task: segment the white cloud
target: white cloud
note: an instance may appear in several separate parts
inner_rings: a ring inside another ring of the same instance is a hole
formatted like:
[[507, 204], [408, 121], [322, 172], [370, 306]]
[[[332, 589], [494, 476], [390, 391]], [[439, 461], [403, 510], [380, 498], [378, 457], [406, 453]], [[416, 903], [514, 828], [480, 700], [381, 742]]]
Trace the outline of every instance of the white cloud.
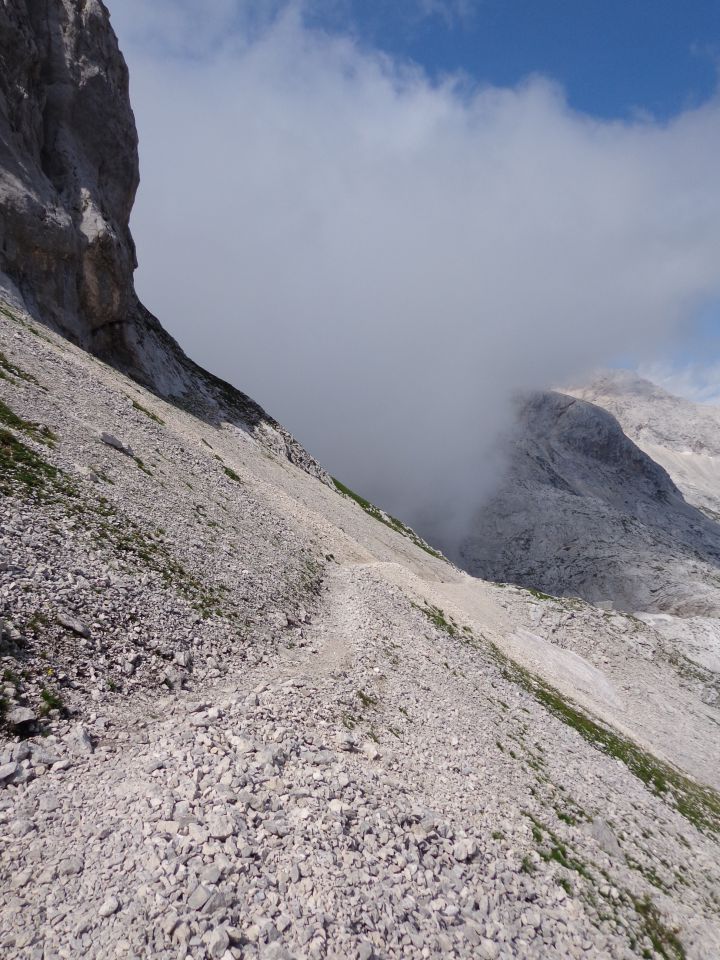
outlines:
[[638, 370], [640, 375], [663, 387], [670, 393], [690, 399], [698, 403], [720, 406], [720, 360], [706, 364], [695, 362], [677, 366], [667, 362], [657, 362], [641, 364]]
[[[434, 86], [420, 70], [358, 48], [350, 39], [307, 29], [298, 6], [253, 5], [266, 15], [247, 34], [246, 4], [118, 0], [111, 5], [132, 70], [132, 90], [140, 135], [142, 185], [133, 222], [140, 255], [139, 293], [195, 358], [258, 398], [339, 476], [413, 522], [434, 505], [453, 511], [458, 526], [493, 475], [492, 439], [509, 416], [509, 397], [514, 390], [573, 380], [622, 353], [657, 356], [657, 345], [688, 321], [695, 309], [720, 292], [720, 177], [720, 102], [716, 99], [665, 124], [600, 122], [570, 111], [559, 88], [539, 76], [513, 89], [469, 89], [458, 80]], [[154, 38], [164, 29], [204, 55], [178, 58], [137, 35], [144, 17]]]

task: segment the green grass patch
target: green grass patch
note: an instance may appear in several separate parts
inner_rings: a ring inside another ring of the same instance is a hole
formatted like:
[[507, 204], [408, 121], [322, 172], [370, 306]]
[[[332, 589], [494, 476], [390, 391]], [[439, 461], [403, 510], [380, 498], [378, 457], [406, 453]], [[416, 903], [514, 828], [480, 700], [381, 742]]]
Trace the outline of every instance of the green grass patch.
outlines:
[[48, 337], [40, 332], [37, 328], [9, 309], [6, 301], [4, 306], [0, 306], [0, 314], [15, 323], [26, 329], [34, 335], [52, 345], [54, 345], [52, 340]]
[[[684, 948], [675, 931], [668, 927], [663, 921], [656, 907], [647, 895], [642, 899], [633, 899], [634, 908], [641, 922], [641, 931], [651, 941], [654, 952], [667, 960], [685, 960], [686, 954]], [[641, 956], [648, 958], [653, 957], [653, 952], [646, 949]]]
[[243, 482], [239, 475], [233, 470], [229, 467], [223, 464], [223, 469], [225, 474], [232, 480], [237, 483], [242, 484]]
[[0, 492], [10, 496], [21, 488], [46, 496], [54, 488], [65, 488], [64, 474], [57, 468], [50, 464], [19, 440], [8, 430], [0, 428]]
[[154, 413], [135, 400], [132, 400], [132, 405], [134, 409], [140, 412], [159, 425], [165, 426], [165, 421]]
[[26, 624], [26, 629], [36, 635], [46, 630], [51, 626], [52, 622], [51, 618], [43, 612], [38, 610], [30, 616]]
[[[134, 521], [119, 514], [106, 498], [100, 496], [94, 505], [89, 531], [99, 545], [107, 544], [134, 562], [139, 561], [147, 568], [156, 572], [161, 576], [166, 585], [171, 586], [206, 618], [212, 615], [223, 616], [224, 587], [207, 587], [188, 573], [180, 563], [174, 559], [160, 539], [159, 532], [156, 536], [146, 535]], [[82, 514], [83, 510], [77, 509], [77, 514]]]
[[336, 478], [331, 478], [338, 492], [354, 501], [369, 515], [379, 522], [412, 541], [415, 545], [433, 557], [440, 559], [445, 559], [441, 553], [433, 548], [413, 530], [398, 519], [388, 514], [352, 490]]
[[640, 874], [653, 886], [665, 893], [670, 893], [667, 885], [652, 866], [649, 867], [642, 864], [627, 854], [625, 856], [626, 861], [631, 868]]
[[27, 373], [12, 363], [2, 351], [0, 351], [0, 378], [8, 379], [8, 375], [37, 385], [39, 381], [32, 375]]
[[540, 851], [540, 855], [547, 861], [553, 861], [561, 865], [566, 869], [574, 871], [590, 880], [591, 878], [584, 864], [569, 853], [567, 848], [562, 842], [554, 842], [547, 851]]
[[460, 636], [460, 631], [457, 625], [451, 618], [446, 616], [443, 610], [438, 607], [428, 604], [424, 606], [413, 605], [427, 617], [427, 618], [436, 628], [446, 633], [451, 637], [456, 638]]
[[24, 433], [35, 441], [42, 443], [48, 446], [53, 446], [58, 437], [46, 426], [22, 419], [0, 399], [0, 422], [6, 427], [16, 431]]
[[357, 690], [357, 697], [366, 708], [376, 708], [378, 704], [378, 700], [374, 695], [369, 694], [362, 690]]
[[675, 669], [679, 676], [689, 682], [702, 684], [712, 695], [714, 699], [720, 699], [720, 676], [692, 660], [677, 650], [666, 647], [661, 652], [660, 656], [664, 659]]
[[554, 601], [558, 598], [533, 588], [525, 588], [526, 592], [530, 594], [537, 599], [547, 601]]
[[64, 705], [62, 700], [57, 693], [47, 688], [43, 688], [41, 691], [40, 696], [43, 703], [39, 711], [41, 715], [47, 715], [53, 710], [64, 711]]
[[674, 767], [644, 750], [632, 741], [595, 720], [549, 685], [506, 657], [495, 645], [491, 644], [492, 655], [501, 668], [506, 679], [518, 684], [527, 691], [553, 715], [572, 728], [594, 747], [612, 758], [619, 760], [655, 795], [673, 804], [681, 815], [701, 831], [715, 835], [720, 834], [720, 794], [712, 788], [695, 782]]

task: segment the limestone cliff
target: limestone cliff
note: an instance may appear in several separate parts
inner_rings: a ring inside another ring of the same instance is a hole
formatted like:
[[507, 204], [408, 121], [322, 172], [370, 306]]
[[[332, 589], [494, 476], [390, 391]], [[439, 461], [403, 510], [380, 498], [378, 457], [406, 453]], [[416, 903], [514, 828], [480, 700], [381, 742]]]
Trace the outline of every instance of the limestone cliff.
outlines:
[[132, 280], [137, 258], [128, 222], [139, 181], [138, 140], [128, 92], [128, 71], [110, 23], [109, 11], [100, 0], [4, 0], [0, 5], [0, 295], [162, 395], [188, 405], [205, 418], [237, 421], [306, 469], [324, 477], [323, 471], [295, 440], [250, 399], [193, 364], [137, 298]]
[[558, 393], [538, 393], [522, 403], [513, 437], [508, 439], [508, 469], [498, 493], [479, 511], [462, 551], [462, 563], [469, 572], [489, 579], [510, 581], [556, 595], [579, 596], [592, 602], [607, 601], [621, 610], [663, 611], [688, 615], [715, 615], [720, 609], [720, 526], [687, 502], [666, 471], [629, 439], [613, 415], [595, 405]]
[[99, 0], [21, 0], [0, 6], [0, 51], [3, 67], [0, 78], [0, 195], [2, 206], [0, 266], [16, 284], [28, 304], [83, 346], [113, 356], [129, 352], [126, 328], [138, 322], [139, 307], [131, 279], [137, 260], [128, 222], [139, 180], [136, 131], [128, 93], [128, 72], [109, 23], [108, 11]]

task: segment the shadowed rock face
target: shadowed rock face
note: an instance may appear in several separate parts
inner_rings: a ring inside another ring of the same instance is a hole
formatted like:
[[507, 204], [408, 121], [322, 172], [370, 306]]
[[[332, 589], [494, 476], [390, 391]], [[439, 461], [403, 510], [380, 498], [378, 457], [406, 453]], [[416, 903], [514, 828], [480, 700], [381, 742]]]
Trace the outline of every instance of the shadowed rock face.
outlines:
[[594, 602], [609, 601], [622, 610], [659, 610], [689, 614], [720, 611], [720, 527], [687, 503], [665, 470], [644, 453], [624, 434], [615, 417], [590, 403], [554, 392], [532, 395], [520, 408], [516, 432], [509, 442], [509, 468], [500, 490], [479, 512], [470, 535], [462, 548], [462, 564], [473, 574], [500, 581], [509, 581], [557, 595], [575, 595]]
[[0, 8], [0, 176], [0, 268], [15, 282], [29, 306], [82, 345], [104, 355], [129, 349], [122, 328], [137, 321], [140, 310], [131, 280], [137, 259], [128, 223], [139, 179], [136, 131], [128, 93], [128, 72], [109, 23], [108, 11], [99, 0], [20, 0]]
[[139, 180], [138, 141], [128, 90], [128, 71], [110, 23], [109, 12], [101, 0], [13, 0], [0, 6], [0, 299], [9, 300], [158, 393], [213, 423], [228, 421], [255, 433], [264, 444], [327, 482], [327, 474], [288, 433], [248, 397], [195, 365], [137, 299], [132, 278], [137, 259], [128, 223]]
[[628, 436], [649, 456], [665, 468], [686, 499], [716, 521], [720, 521], [720, 406], [696, 403], [674, 395], [628, 371], [603, 372], [589, 384], [567, 390], [569, 394], [598, 405], [614, 415]]

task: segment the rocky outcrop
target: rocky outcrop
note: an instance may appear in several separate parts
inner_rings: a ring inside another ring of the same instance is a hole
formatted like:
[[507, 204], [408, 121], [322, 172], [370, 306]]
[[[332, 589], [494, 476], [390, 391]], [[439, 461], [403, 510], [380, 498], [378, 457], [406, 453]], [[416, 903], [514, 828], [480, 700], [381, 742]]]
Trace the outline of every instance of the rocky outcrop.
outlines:
[[128, 222], [139, 180], [136, 131], [128, 93], [128, 72], [109, 23], [108, 11], [99, 0], [23, 0], [0, 8], [0, 51], [3, 67], [0, 78], [0, 196], [2, 203], [1, 264], [29, 305], [82, 345], [103, 353], [121, 352], [124, 326], [137, 322], [139, 305], [131, 281], [137, 260]]
[[661, 446], [683, 453], [691, 452], [720, 458], [720, 408], [712, 405], [700, 404], [672, 394], [656, 384], [628, 370], [611, 370], [598, 375], [590, 384], [565, 390], [568, 394], [598, 405], [616, 417], [626, 434], [642, 448]]
[[614, 416], [594, 405], [559, 393], [541, 393], [526, 399], [519, 412], [516, 431], [508, 445], [508, 470], [499, 492], [478, 512], [471, 535], [462, 547], [462, 564], [473, 574], [499, 581], [509, 581], [559, 596], [579, 596], [593, 602], [606, 602], [622, 610], [666, 611], [687, 614], [705, 614], [720, 611], [720, 526], [686, 502], [666, 471], [635, 445], [624, 433]]
[[675, 396], [653, 383], [629, 371], [615, 370], [600, 374], [588, 385], [567, 390], [569, 394], [591, 402], [607, 410], [616, 417], [626, 434], [646, 453], [665, 468], [686, 499], [713, 519], [720, 520], [720, 407], [695, 403], [685, 398]]
[[128, 90], [128, 72], [102, 0], [21, 0], [0, 6], [0, 295], [165, 397], [173, 398], [209, 421], [230, 420], [256, 433], [264, 442], [319, 477], [328, 479], [322, 469], [283, 428], [246, 396], [193, 364], [137, 298], [132, 280], [137, 258], [128, 223], [139, 180], [138, 141]]

